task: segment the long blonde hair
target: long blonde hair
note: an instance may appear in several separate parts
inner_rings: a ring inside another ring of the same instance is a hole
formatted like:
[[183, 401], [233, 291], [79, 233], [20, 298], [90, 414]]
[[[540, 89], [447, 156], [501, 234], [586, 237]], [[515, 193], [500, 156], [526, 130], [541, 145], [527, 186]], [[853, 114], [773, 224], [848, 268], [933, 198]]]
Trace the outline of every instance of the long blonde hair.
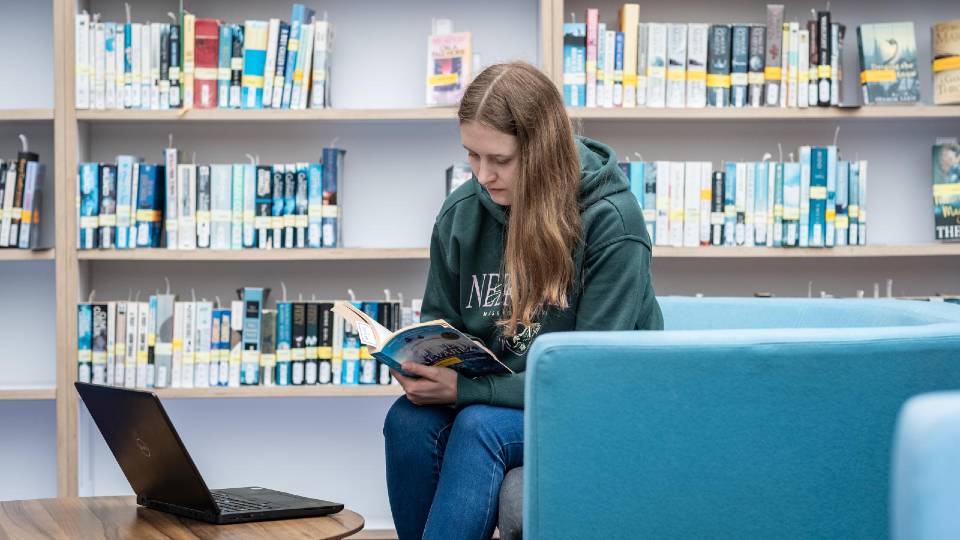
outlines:
[[505, 337], [516, 336], [520, 325], [530, 327], [542, 314], [548, 305], [567, 309], [575, 275], [573, 253], [581, 237], [581, 222], [578, 205], [580, 167], [571, 124], [557, 88], [543, 73], [525, 62], [495, 64], [483, 70], [467, 88], [460, 103], [458, 114], [460, 123], [474, 121], [518, 138], [519, 176], [514, 188], [514, 198], [510, 208], [503, 262], [507, 291], [503, 311], [497, 324]]

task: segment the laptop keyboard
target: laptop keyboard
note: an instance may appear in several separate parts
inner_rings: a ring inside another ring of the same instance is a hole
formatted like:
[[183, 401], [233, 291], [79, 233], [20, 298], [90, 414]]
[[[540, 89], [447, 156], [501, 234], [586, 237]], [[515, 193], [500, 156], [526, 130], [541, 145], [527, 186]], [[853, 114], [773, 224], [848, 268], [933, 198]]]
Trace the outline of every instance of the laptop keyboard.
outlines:
[[230, 495], [221, 492], [213, 491], [212, 495], [218, 507], [224, 512], [243, 512], [269, 510], [276, 508], [272, 504], [234, 497]]

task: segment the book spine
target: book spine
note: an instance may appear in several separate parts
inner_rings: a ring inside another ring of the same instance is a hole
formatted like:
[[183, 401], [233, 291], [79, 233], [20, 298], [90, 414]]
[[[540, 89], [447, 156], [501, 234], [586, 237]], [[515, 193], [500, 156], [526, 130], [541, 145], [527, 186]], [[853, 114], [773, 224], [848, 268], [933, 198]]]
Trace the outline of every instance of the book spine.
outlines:
[[90, 38], [90, 15], [86, 12], [76, 14], [75, 25], [75, 84], [76, 88], [75, 95], [75, 108], [80, 109], [90, 109], [90, 87], [89, 83], [91, 71]]
[[603, 94], [603, 106], [609, 108], [614, 106], [614, 98], [616, 82], [616, 54], [617, 32], [613, 30], [605, 30], [604, 41], [604, 71]]
[[233, 45], [234, 33], [231, 25], [222, 23], [219, 27], [217, 74], [217, 108], [230, 108], [230, 88]]
[[131, 232], [133, 200], [133, 171], [137, 165], [135, 156], [125, 155], [117, 156], [117, 190], [116, 213], [116, 243], [118, 249], [127, 249], [135, 247], [135, 242], [131, 243]]
[[811, 209], [811, 166], [812, 162], [811, 155], [811, 147], [807, 146], [802, 146], [799, 150], [800, 182], [799, 195], [799, 214], [798, 247], [806, 247], [810, 246], [810, 235], [812, 226], [810, 217]]
[[106, 371], [104, 384], [112, 385], [115, 377], [115, 366], [116, 358], [115, 354], [116, 348], [116, 316], [117, 302], [113, 301], [107, 303], [106, 318]]
[[847, 161], [838, 161], [835, 206], [835, 246], [844, 246], [848, 245], [849, 220], [848, 210], [849, 198], [849, 181], [850, 163]]
[[[323, 195], [323, 167], [322, 163], [310, 163], [308, 170], [308, 216], [307, 247], [314, 248], [319, 248], [323, 247], [322, 229]], [[269, 200], [266, 207], [269, 211]]]
[[745, 107], [748, 103], [750, 45], [750, 26], [737, 25], [732, 27], [731, 34], [731, 58], [730, 62], [731, 82], [730, 104], [734, 107]]
[[37, 247], [38, 237], [40, 206], [45, 173], [45, 167], [36, 161], [27, 161], [26, 166], [26, 176], [24, 194], [24, 207], [22, 212], [19, 248], [26, 249]]
[[309, 93], [309, 84], [311, 79], [312, 57], [314, 42], [313, 33], [315, 28], [313, 24], [305, 21], [301, 28], [300, 50], [298, 55], [296, 67], [294, 73], [291, 96], [291, 109], [304, 109], [306, 105], [306, 98]]
[[671, 167], [670, 162], [664, 161], [656, 161], [656, 214], [655, 237], [655, 245], [666, 246], [670, 246], [670, 179]]
[[585, 90], [586, 80], [586, 48], [585, 39], [586, 25], [582, 23], [564, 23], [563, 50], [563, 64], [564, 68], [563, 75], [563, 87], [564, 103], [570, 107], [583, 107], [586, 102]]
[[107, 249], [114, 247], [114, 235], [117, 222], [116, 208], [117, 204], [117, 165], [105, 164], [100, 166], [100, 203], [98, 223], [99, 227], [99, 247]]
[[646, 162], [644, 165], [644, 174], [643, 183], [644, 199], [643, 212], [645, 225], [652, 244], [656, 242], [656, 232], [658, 219], [657, 204], [658, 206], [657, 187], [658, 174], [656, 162]]
[[138, 333], [140, 316], [140, 302], [127, 302], [126, 336], [126, 354], [124, 370], [123, 387], [128, 388], [136, 388], [137, 367], [139, 351]]
[[770, 184], [768, 176], [769, 168], [767, 162], [757, 162], [755, 166], [754, 217], [754, 229], [752, 236], [754, 240], [754, 244], [758, 246], [763, 246], [767, 245], [767, 237], [768, 221], [771, 211], [769, 189]]
[[780, 106], [780, 84], [782, 69], [782, 42], [780, 38], [783, 24], [784, 5], [768, 4], [766, 15], [766, 53], [764, 73], [765, 83], [765, 105], [769, 107]]
[[797, 102], [799, 108], [807, 108], [809, 105], [809, 31], [804, 29], [798, 31], [798, 83]]
[[265, 21], [246, 21], [244, 39], [243, 50], [241, 88], [241, 101], [244, 109], [259, 109], [263, 107], [263, 90], [269, 28], [269, 23]]
[[280, 108], [282, 104], [282, 99], [287, 57], [287, 48], [289, 43], [290, 31], [290, 25], [281, 22], [280, 26], [277, 50], [276, 72], [274, 76], [274, 80], [272, 89], [271, 108]]
[[838, 167], [838, 151], [836, 146], [829, 146], [827, 149], [827, 169], [826, 202], [824, 232], [824, 243], [825, 247], [833, 247], [835, 244], [836, 228], [836, 199]]
[[284, 167], [284, 201], [283, 224], [284, 228], [283, 243], [283, 247], [288, 248], [293, 248], [295, 244], [296, 214], [296, 164], [286, 164]]
[[297, 63], [297, 58], [300, 47], [301, 30], [305, 19], [305, 9], [303, 5], [299, 4], [294, 4], [292, 9], [289, 39], [287, 45], [287, 56], [285, 67], [280, 108], [290, 108], [293, 86], [293, 78]]
[[212, 207], [211, 176], [211, 167], [207, 165], [196, 166], [196, 239], [197, 247], [202, 248], [209, 248], [211, 241], [211, 211]]
[[325, 302], [319, 304], [318, 323], [319, 330], [318, 345], [318, 384], [331, 384], [333, 380], [332, 364], [333, 356], [334, 314], [332, 310], [334, 304]]
[[860, 160], [858, 174], [858, 198], [860, 207], [859, 211], [857, 245], [867, 245], [867, 191], [868, 163], [864, 160]]
[[623, 98], [622, 107], [636, 107], [637, 65], [637, 51], [639, 16], [639, 5], [635, 3], [627, 3], [621, 7], [619, 16], [620, 24], [620, 30], [623, 35]]
[[731, 79], [730, 81], [731, 39], [730, 27], [725, 25], [711, 25], [710, 30], [710, 38], [708, 44], [707, 87], [707, 106], [720, 108], [729, 106]]
[[798, 243], [798, 234], [800, 213], [801, 195], [800, 191], [801, 179], [801, 168], [799, 163], [794, 162], [784, 163], [784, 186], [783, 190], [784, 198], [784, 204], [783, 219], [785, 232], [784, 233], [784, 246], [796, 246]]
[[194, 365], [194, 375], [193, 386], [200, 388], [210, 386], [210, 368], [213, 337], [212, 333], [213, 325], [212, 319], [213, 315], [213, 306], [211, 302], [201, 301], [196, 303], [196, 332], [195, 337], [196, 351]]
[[[10, 235], [10, 231], [14, 193], [16, 182], [16, 169], [14, 165], [9, 163], [5, 166], [0, 162], [0, 207], [0, 247], [7, 246]], [[81, 189], [83, 169], [82, 163], [79, 167], [79, 176], [77, 184], [78, 236], [78, 245], [82, 250], [83, 242], [83, 218], [80, 212]]]
[[[377, 360], [370, 352], [368, 347], [361, 343], [359, 354], [359, 376], [357, 382], [360, 384], [375, 384], [377, 381]], [[380, 313], [380, 303], [376, 302], [361, 302], [362, 311], [368, 315], [372, 319], [383, 325], [383, 322]]]
[[242, 230], [242, 247], [247, 248], [251, 248], [256, 247], [257, 236], [256, 232], [256, 208], [257, 174], [256, 165], [252, 164], [245, 164], [241, 166], [243, 171]]
[[230, 308], [225, 308], [220, 310], [217, 344], [218, 349], [217, 358], [217, 368], [214, 372], [211, 365], [211, 377], [216, 376], [216, 381], [210, 385], [215, 386], [224, 387], [228, 386], [230, 371], [230, 351], [231, 329], [232, 316]]
[[667, 69], [666, 106], [674, 108], [683, 108], [686, 104], [686, 79], [687, 57], [687, 24], [667, 24], [667, 54], [668, 58]]
[[116, 23], [108, 22], [104, 24], [104, 51], [105, 69], [104, 73], [105, 85], [105, 109], [115, 109], [117, 100], [115, 80], [116, 80], [116, 52], [117, 46], [116, 39], [117, 35], [116, 28]]
[[183, 302], [182, 346], [180, 357], [179, 382], [179, 386], [183, 388], [194, 388], [196, 350], [197, 312], [196, 314], [197, 302]]
[[228, 377], [226, 386], [235, 388], [240, 386], [243, 351], [242, 344], [242, 334], [244, 315], [244, 304], [242, 300], [235, 300], [231, 302], [229, 333], [226, 339], [227, 347], [228, 368], [227, 373]]
[[181, 327], [183, 319], [182, 313], [178, 313], [182, 308], [182, 302], [176, 302], [173, 294], [162, 294], [151, 297], [151, 303], [155, 305], [156, 314], [155, 343], [154, 351], [156, 375], [155, 384], [157, 388], [163, 388], [175, 385], [179, 388], [180, 380], [180, 356], [182, 349], [182, 331]]
[[272, 245], [272, 170], [270, 166], [262, 165], [256, 165], [256, 171], [255, 216], [256, 247], [264, 249], [269, 249]]
[[151, 350], [153, 346], [149, 344], [151, 333], [149, 327], [152, 320], [150, 313], [150, 302], [138, 302], [137, 333], [137, 350], [135, 376], [133, 377], [134, 387], [142, 389], [148, 387], [147, 376]]
[[700, 207], [699, 214], [699, 226], [698, 245], [703, 246], [708, 246], [711, 242], [711, 222], [712, 216], [711, 212], [712, 192], [712, 162], [701, 162], [699, 165], [699, 203]]
[[588, 8], [586, 11], [586, 38], [585, 81], [585, 103], [587, 107], [597, 107], [597, 80], [598, 58], [598, 23], [599, 13], [597, 8]]
[[831, 85], [831, 66], [833, 43], [832, 36], [831, 13], [828, 11], [817, 11], [818, 37], [818, 53], [819, 53], [818, 64], [818, 87], [818, 106], [829, 106], [832, 92]]
[[261, 384], [264, 386], [275, 386], [274, 376], [276, 367], [276, 310], [262, 309], [261, 342], [260, 348]]
[[329, 77], [330, 55], [330, 24], [326, 21], [315, 21], [314, 40], [312, 86], [310, 94], [310, 108], [317, 108], [329, 107], [329, 96], [330, 86]]
[[843, 41], [845, 34], [845, 25], [835, 23], [831, 23], [831, 60], [830, 84], [831, 88], [830, 99], [830, 106], [839, 106], [842, 96], [842, 55]]
[[752, 25], [749, 31], [749, 38], [750, 42], [749, 49], [748, 74], [748, 101], [751, 107], [759, 107], [764, 106], [765, 80], [766, 27], [758, 25]]
[[280, 20], [277, 18], [272, 18], [268, 21], [267, 40], [267, 45], [264, 63], [262, 105], [267, 108], [271, 107], [273, 84], [277, 63], [278, 42], [280, 29]]
[[[80, 191], [80, 226], [79, 249], [94, 249], [98, 247], [98, 237], [97, 232], [99, 224], [98, 216], [99, 210], [99, 189], [100, 165], [96, 163], [82, 163], [80, 167], [79, 187]], [[10, 218], [5, 212], [0, 233], [0, 244], [6, 245], [6, 240], [9, 236]], [[12, 190], [8, 187], [4, 196], [12, 201]], [[6, 208], [12, 206], [5, 203]]]
[[170, 53], [169, 24], [163, 24], [160, 31], [159, 56], [159, 73], [157, 81], [159, 109], [170, 109], [169, 96], [169, 77]]
[[706, 82], [707, 75], [706, 71], [708, 56], [709, 26], [705, 24], [688, 24], [688, 35], [686, 83], [686, 108], [705, 108], [707, 91]]
[[784, 207], [784, 163], [781, 162], [773, 164], [774, 168], [774, 210], [773, 214], [774, 218], [774, 223], [771, 236], [773, 243], [773, 247], [781, 247], [783, 244], [783, 233], [784, 229], [783, 225]]
[[182, 106], [181, 91], [181, 58], [182, 54], [181, 33], [181, 29], [180, 25], [172, 24], [169, 30], [169, 59], [168, 78], [169, 82], [168, 97], [168, 103], [170, 108], [179, 108]]
[[614, 32], [614, 61], [613, 92], [612, 105], [615, 107], [623, 107], [623, 73], [624, 51], [624, 36], [622, 32]]
[[108, 323], [108, 305], [98, 303], [91, 306], [92, 314], [92, 346], [91, 350], [92, 366], [92, 383], [102, 385], [107, 384], [107, 361]]
[[[814, 247], [823, 247], [825, 243], [825, 232], [828, 174], [828, 149], [824, 147], [815, 147], [806, 151], [810, 163], [806, 167], [809, 171], [809, 223], [806, 223], [801, 219], [801, 226], [807, 225], [809, 230], [809, 246]], [[804, 212], [802, 197], [803, 197], [803, 182], [801, 188], [801, 218]], [[804, 152], [801, 150], [801, 159], [805, 159]], [[803, 162], [800, 167], [804, 167]]]
[[244, 242], [244, 225], [245, 175], [245, 168], [243, 164], [233, 164], [231, 168], [232, 172], [231, 177], [232, 192], [231, 201], [231, 224], [230, 249], [238, 250], [243, 248]]
[[178, 184], [177, 193], [180, 207], [178, 211], [178, 248], [190, 250], [197, 248], [197, 167], [193, 164], [180, 164], [177, 171]]
[[808, 91], [807, 102], [809, 106], [817, 106], [819, 98], [819, 83], [818, 79], [819, 65], [819, 44], [818, 21], [814, 20], [807, 21], [808, 45], [808, 50], [801, 50], [800, 54], [807, 54], [808, 58], [808, 73], [807, 77], [808, 85]]
[[688, 247], [695, 247], [700, 245], [700, 211], [701, 203], [700, 199], [701, 185], [701, 164], [697, 162], [686, 162], [685, 167], [685, 173], [683, 189], [684, 197], [683, 230], [683, 238], [682, 245]]
[[305, 303], [305, 337], [304, 341], [305, 361], [304, 374], [305, 384], [310, 385], [315, 385], [318, 381], [318, 369], [319, 313], [319, 306], [316, 302]]
[[141, 25], [137, 23], [125, 24], [125, 58], [124, 63], [125, 75], [125, 87], [124, 104], [126, 108], [140, 108], [140, 89], [141, 83], [140, 79], [141, 71], [140, 61], [141, 55], [141, 36], [142, 34]]
[[726, 182], [724, 170], [712, 172], [711, 200], [710, 215], [711, 239], [710, 243], [715, 246], [723, 245], [724, 241], [724, 234], [725, 212], [724, 208], [725, 200], [725, 196], [724, 191]]
[[283, 215], [285, 207], [285, 166], [282, 164], [275, 164], [272, 169], [272, 215], [271, 219], [272, 233], [272, 248], [277, 249], [283, 247], [284, 219]]
[[152, 25], [148, 23], [140, 25], [140, 86], [139, 90], [140, 96], [140, 109], [151, 109], [151, 73], [152, 51]]
[[341, 206], [342, 202], [340, 196], [344, 174], [345, 150], [337, 148], [324, 148], [322, 152], [323, 174], [322, 247], [327, 248], [342, 247]]
[[596, 107], [602, 107], [606, 106], [605, 91], [606, 65], [606, 23], [597, 23], [597, 55], [596, 78]]
[[641, 209], [644, 207], [644, 177], [645, 163], [638, 161], [633, 161], [626, 164], [627, 171], [627, 176], [629, 180], [629, 185], [631, 193], [635, 196]]
[[183, 52], [183, 100], [182, 98], [183, 107], [189, 109], [193, 107], [196, 102], [196, 97], [195, 93], [196, 85], [196, 72], [199, 65], [197, 57], [197, 52], [199, 40], [196, 17], [192, 14], [181, 11], [183, 42], [182, 48]]
[[736, 245], [737, 219], [737, 209], [736, 205], [738, 184], [736, 163], [728, 163], [725, 165], [724, 188], [724, 245]]
[[309, 163], [298, 163], [296, 166], [296, 185], [295, 206], [296, 248], [305, 248], [307, 245], [307, 231], [309, 223], [308, 216], [308, 185], [309, 181], [308, 174]]
[[648, 48], [647, 59], [648, 63], [647, 76], [647, 107], [662, 108], [666, 106], [667, 48], [667, 25], [662, 23], [648, 23]]
[[105, 101], [105, 63], [106, 54], [105, 45], [105, 27], [103, 22], [97, 22], [93, 24], [92, 46], [93, 54], [93, 109], [102, 110], [106, 108]]
[[126, 377], [127, 339], [127, 326], [128, 302], [121, 301], [116, 303], [116, 317], [114, 321], [115, 327], [114, 356], [114, 376], [110, 383], [115, 386], [120, 387], [124, 386]]
[[93, 306], [88, 303], [79, 303], [77, 307], [78, 362], [78, 367], [77, 378], [79, 382], [90, 383], [93, 381], [92, 347], [93, 343]]
[[684, 196], [685, 162], [670, 162], [669, 183], [669, 245], [676, 247], [682, 247], [683, 243], [684, 219], [684, 213], [685, 203]]
[[165, 41], [163, 37], [167, 26], [165, 23], [151, 23], [151, 48], [150, 71], [150, 110], [159, 110], [161, 105], [160, 94], [160, 75], [162, 54], [166, 54], [162, 51], [162, 46]]
[[292, 335], [293, 304], [289, 302], [277, 302], [276, 337], [276, 364], [275, 381], [278, 386], [285, 386], [291, 384], [292, 341]]
[[636, 69], [637, 75], [636, 102], [636, 106], [643, 107], [647, 105], [648, 65], [648, 49], [649, 45], [648, 26], [645, 22], [638, 25], [637, 38], [637, 65]]
[[782, 43], [782, 54], [783, 68], [781, 71], [780, 90], [780, 101], [779, 106], [782, 108], [787, 107], [789, 103], [789, 85], [790, 63], [791, 42], [790, 37], [790, 22], [784, 22], [781, 35]]
[[795, 109], [798, 105], [799, 75], [799, 24], [796, 22], [791, 22], [788, 27], [789, 31], [789, 50], [787, 54], [789, 65], [788, 74], [787, 106]]
[[155, 388], [157, 379], [156, 360], [156, 351], [158, 324], [158, 300], [157, 295], [151, 295], [148, 303], [147, 312], [147, 360], [144, 372], [145, 376], [144, 383], [146, 388]]
[[221, 29], [217, 21], [208, 19], [201, 19], [195, 23], [195, 71], [193, 84], [185, 83], [185, 88], [192, 88], [193, 99], [188, 101], [185, 94], [185, 104], [191, 104], [197, 108], [216, 108], [221, 94], [219, 87], [220, 74], [219, 65]]
[[296, 385], [303, 385], [305, 381], [305, 364], [306, 354], [305, 350], [306, 314], [305, 304], [301, 302], [293, 303], [292, 310], [292, 318], [291, 329], [292, 333], [291, 352], [291, 384]]
[[736, 213], [734, 235], [734, 240], [737, 245], [741, 246], [745, 244], [746, 234], [746, 216], [747, 184], [746, 163], [739, 162], [735, 164], [736, 180], [735, 195], [736, 193], [735, 202]]
[[231, 25], [231, 42], [229, 92], [229, 97], [228, 104], [229, 108], [240, 109], [242, 104], [241, 92], [243, 65], [243, 48], [245, 27], [241, 25]]
[[174, 148], [164, 148], [164, 155], [165, 175], [164, 179], [165, 193], [164, 220], [165, 244], [168, 249], [177, 249], [179, 241], [178, 236], [178, 212], [179, 206], [177, 173], [178, 175], [179, 151]]
[[746, 181], [745, 186], [745, 217], [744, 221], [745, 227], [745, 236], [743, 245], [749, 246], [753, 246], [755, 238], [754, 232], [756, 179], [756, 163], [750, 162], [744, 164]]
[[255, 287], [246, 287], [243, 291], [242, 361], [241, 380], [241, 385], [260, 385], [260, 362], [262, 314], [264, 301], [264, 289]]

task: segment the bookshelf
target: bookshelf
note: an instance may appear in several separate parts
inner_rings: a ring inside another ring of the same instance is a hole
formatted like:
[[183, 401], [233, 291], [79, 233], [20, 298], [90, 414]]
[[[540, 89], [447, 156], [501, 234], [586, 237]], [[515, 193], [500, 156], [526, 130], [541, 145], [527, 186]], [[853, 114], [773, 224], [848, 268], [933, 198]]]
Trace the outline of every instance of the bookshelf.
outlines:
[[[55, 428], [55, 433], [32, 431], [31, 444], [56, 449], [56, 469], [44, 464], [59, 495], [125, 494], [129, 489], [71, 388], [76, 376], [76, 327], [74, 303], [96, 290], [98, 299], [125, 299], [130, 290], [151, 291], [169, 276], [180, 294], [229, 295], [236, 286], [287, 284], [291, 290], [343, 298], [347, 286], [370, 298], [387, 286], [409, 298], [422, 296], [427, 266], [430, 226], [442, 200], [442, 171], [451, 161], [462, 159], [454, 109], [422, 107], [423, 50], [431, 16], [450, 16], [459, 29], [471, 29], [483, 65], [518, 58], [536, 63], [559, 84], [562, 79], [562, 21], [574, 10], [580, 21], [586, 7], [599, 7], [603, 21], [612, 22], [620, 2], [609, 0], [495, 0], [488, 5], [420, 0], [409, 2], [335, 3], [303, 2], [328, 14], [341, 31], [335, 46], [333, 110], [78, 111], [74, 109], [74, 15], [80, 8], [103, 13], [104, 20], [123, 20], [122, 2], [54, 0], [32, 4], [32, 17], [52, 24], [54, 40], [33, 64], [53, 66], [49, 73], [0, 62], [6, 73], [21, 73], [44, 92], [1, 95], [0, 148], [6, 154], [17, 133], [26, 132], [48, 165], [48, 250], [0, 250], [0, 274], [18, 273], [20, 289], [55, 287], [48, 312], [30, 315], [29, 320], [56, 320], [27, 333], [30, 339], [48, 338], [55, 325], [55, 370], [34, 381], [0, 381], [0, 433]], [[654, 248], [654, 283], [659, 294], [748, 295], [761, 290], [783, 295], [805, 295], [808, 283], [847, 297], [889, 277], [895, 279], [897, 294], [960, 293], [960, 276], [951, 271], [960, 256], [960, 244], [933, 244], [928, 149], [937, 135], [956, 135], [960, 108], [928, 105], [847, 109], [746, 109], [736, 110], [568, 109], [578, 131], [610, 144], [622, 157], [639, 152], [647, 159], [757, 159], [780, 143], [787, 149], [832, 141], [834, 125], [841, 125], [841, 148], [871, 161], [870, 246], [826, 249], [713, 248]], [[121, 152], [156, 160], [170, 133], [176, 145], [206, 163], [242, 161], [244, 152], [258, 152], [265, 162], [314, 160], [320, 147], [337, 138], [348, 150], [344, 248], [331, 250], [175, 251], [171, 250], [85, 251], [76, 250], [75, 171], [80, 160], [110, 160]], [[167, 389], [159, 393], [211, 485], [237, 484], [237, 477], [309, 495], [321, 485], [368, 517], [367, 537], [391, 537], [379, 426], [399, 387], [315, 387]], [[916, 20], [923, 96], [930, 101], [929, 42], [923, 38], [932, 21], [955, 18], [948, 7], [929, 0], [910, 3], [880, 0], [865, 15], [852, 5], [835, 5], [836, 18], [848, 24], [845, 65], [856, 66], [855, 25], [863, 21]], [[641, 21], [760, 21], [765, 2], [750, 0], [671, 2], [661, 0], [641, 4]], [[197, 14], [237, 21], [289, 15], [289, 4], [212, 0], [195, 5]], [[349, 465], [322, 462], [314, 472], [277, 463], [277, 454], [350, 456]], [[164, 20], [176, 2], [131, 1], [135, 21]], [[788, 2], [787, 18], [802, 18], [808, 5]], [[0, 461], [28, 461], [29, 447], [12, 458], [0, 450]], [[0, 22], [3, 39], [19, 39], [9, 23]], [[855, 77], [846, 78], [845, 95], [856, 95]], [[25, 298], [2, 289], [0, 302]], [[232, 452], [221, 461], [214, 458], [226, 448]], [[244, 425], [259, 426], [255, 438]]]

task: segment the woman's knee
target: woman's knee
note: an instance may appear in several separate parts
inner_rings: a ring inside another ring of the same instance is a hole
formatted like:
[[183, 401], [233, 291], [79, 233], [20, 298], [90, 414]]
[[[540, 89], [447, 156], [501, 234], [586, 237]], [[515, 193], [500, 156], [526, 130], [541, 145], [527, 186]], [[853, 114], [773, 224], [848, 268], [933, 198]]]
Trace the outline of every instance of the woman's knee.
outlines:
[[393, 403], [386, 416], [383, 428], [383, 434], [388, 440], [392, 435], [405, 432], [417, 424], [417, 417], [416, 405], [409, 401], [405, 395], [400, 397]]

